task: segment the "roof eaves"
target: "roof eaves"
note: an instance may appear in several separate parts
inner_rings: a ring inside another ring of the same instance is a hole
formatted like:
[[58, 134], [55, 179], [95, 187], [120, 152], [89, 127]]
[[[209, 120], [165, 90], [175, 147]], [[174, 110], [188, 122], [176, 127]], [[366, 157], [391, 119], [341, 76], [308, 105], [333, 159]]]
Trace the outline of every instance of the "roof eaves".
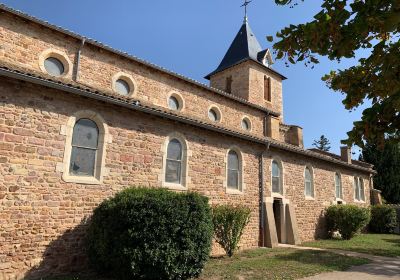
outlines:
[[209, 130], [256, 143], [264, 145], [269, 145], [276, 148], [320, 159], [321, 160], [328, 161], [340, 165], [370, 173], [376, 174], [376, 171], [372, 170], [372, 169], [346, 163], [321, 154], [300, 148], [299, 147], [279, 142], [270, 138], [261, 138], [221, 127], [197, 120], [175, 114], [159, 109], [154, 108], [149, 106], [141, 105], [139, 101], [135, 100], [129, 100], [108, 95], [98, 91], [94, 91], [88, 88], [84, 88], [76, 86], [59, 81], [45, 78], [32, 74], [15, 70], [0, 66], [0, 76], [3, 76], [37, 84], [71, 93], [105, 102], [130, 109], [169, 119], [198, 127], [204, 128]]
[[74, 32], [40, 19], [22, 12], [18, 10], [13, 9], [3, 4], [0, 4], [0, 9], [1, 9], [15, 15], [57, 31], [70, 36], [76, 39], [81, 40], [85, 40], [86, 45], [88, 43], [100, 48], [104, 49], [112, 53], [119, 55], [136, 62], [157, 70], [164, 73], [171, 75], [186, 82], [190, 83], [217, 94], [221, 95], [238, 102], [270, 114], [274, 116], [279, 117], [281, 113], [273, 111], [253, 103], [249, 102], [246, 100], [235, 96], [218, 89], [209, 86], [205, 84], [188, 77], [182, 75], [167, 69], [163, 67], [147, 61], [125, 52], [115, 49], [105, 44], [98, 41], [78, 34]]

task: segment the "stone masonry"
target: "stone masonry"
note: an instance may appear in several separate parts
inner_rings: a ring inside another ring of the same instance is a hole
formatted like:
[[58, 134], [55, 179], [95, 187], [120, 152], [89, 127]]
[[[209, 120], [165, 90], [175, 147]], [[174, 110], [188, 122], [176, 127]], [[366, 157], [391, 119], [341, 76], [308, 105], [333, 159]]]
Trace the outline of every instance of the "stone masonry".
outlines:
[[[1, 5], [0, 18], [0, 279], [30, 279], [82, 270], [88, 266], [84, 248], [85, 230], [93, 209], [105, 199], [130, 186], [162, 187], [165, 141], [171, 135], [180, 135], [187, 142], [187, 181], [185, 191], [196, 191], [210, 198], [210, 204], [244, 204], [252, 210], [251, 218], [240, 243], [240, 250], [266, 245], [261, 240], [260, 202], [279, 199], [294, 208], [299, 241], [308, 241], [326, 235], [323, 214], [326, 207], [339, 201], [335, 196], [335, 173], [340, 173], [343, 191], [342, 203], [369, 206], [370, 197], [372, 166], [356, 161], [346, 162], [337, 156], [303, 149], [301, 128], [283, 124], [282, 87], [283, 77], [265, 66], [250, 60], [235, 65], [211, 77], [212, 88], [133, 57], [127, 56], [88, 39], [82, 44], [83, 37], [55, 27]], [[68, 138], [66, 131], [71, 120], [78, 112], [87, 112], [102, 120], [107, 129], [104, 144], [104, 163], [101, 167], [101, 179], [96, 183], [84, 183], [65, 180], [64, 172]], [[240, 151], [243, 183], [241, 192], [230, 193], [226, 186], [227, 153], [231, 148]], [[66, 72], [60, 77], [54, 77], [45, 72], [41, 61], [49, 55], [62, 58]], [[135, 87], [133, 94], [127, 97], [120, 96], [114, 91], [113, 82], [120, 73], [131, 79]], [[272, 160], [279, 161], [282, 167], [282, 194], [272, 193]], [[312, 168], [314, 197], [305, 197], [304, 173], [306, 166]], [[266, 75], [272, 78], [272, 101], [265, 102], [260, 85]], [[365, 201], [355, 201], [353, 181], [355, 176], [363, 179]], [[168, 109], [168, 99], [171, 94], [178, 94], [184, 107], [178, 112]], [[209, 119], [207, 109], [216, 106], [221, 114], [221, 120], [215, 123]], [[232, 95], [223, 92], [226, 75], [233, 76]], [[241, 128], [241, 121], [245, 116], [251, 121], [251, 129], [247, 131]], [[214, 243], [213, 254], [221, 254], [221, 249]], [[260, 156], [264, 167], [260, 171]], [[260, 197], [261, 188], [265, 197]], [[262, 172], [264, 180], [260, 181]]]

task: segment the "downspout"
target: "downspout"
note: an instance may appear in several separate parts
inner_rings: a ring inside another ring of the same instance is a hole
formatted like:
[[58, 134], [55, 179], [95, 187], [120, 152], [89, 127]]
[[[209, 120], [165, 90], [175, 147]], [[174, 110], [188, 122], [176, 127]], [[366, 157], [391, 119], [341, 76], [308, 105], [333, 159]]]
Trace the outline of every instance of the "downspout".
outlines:
[[81, 57], [81, 53], [85, 43], [86, 38], [83, 38], [81, 42], [81, 44], [78, 50], [76, 58], [76, 65], [74, 73], [74, 81], [77, 82], [78, 82], [79, 74], [80, 63]]
[[260, 200], [260, 211], [259, 215], [260, 219], [260, 247], [264, 247], [265, 245], [264, 236], [265, 236], [264, 232], [265, 228], [264, 217], [265, 217], [264, 208], [264, 191], [265, 187], [264, 166], [264, 157], [268, 150], [269, 150], [270, 145], [269, 143], [265, 145], [265, 150], [260, 154], [259, 159], [259, 186], [260, 192], [259, 190], [260, 197], [259, 202]]
[[[264, 233], [265, 228], [264, 219], [265, 214], [264, 211], [264, 191], [265, 187], [264, 166], [264, 157], [266, 153], [269, 149], [270, 147], [270, 143], [268, 142], [265, 147], [265, 150], [260, 154], [259, 159], [259, 189], [260, 189], [259, 193], [260, 197], [259, 202], [260, 200], [260, 209], [259, 213], [260, 221], [260, 240], [259, 244], [261, 248], [265, 246]], [[267, 123], [267, 117], [269, 114], [264, 118], [264, 134], [266, 137], [267, 131], [266, 125]]]

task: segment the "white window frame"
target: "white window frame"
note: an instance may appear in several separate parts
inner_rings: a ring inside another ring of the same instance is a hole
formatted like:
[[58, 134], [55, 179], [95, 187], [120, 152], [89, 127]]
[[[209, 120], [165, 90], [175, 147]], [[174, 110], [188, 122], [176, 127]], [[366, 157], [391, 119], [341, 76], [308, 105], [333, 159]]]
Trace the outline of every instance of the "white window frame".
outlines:
[[[343, 183], [342, 176], [341, 172], [337, 171], [335, 172], [334, 173], [334, 192], [335, 202], [342, 202], [340, 203], [345, 204], [343, 193]], [[340, 192], [341, 196], [338, 197], [337, 195], [336, 174], [338, 175], [339, 179]]]
[[[306, 165], [304, 169], [303, 175], [304, 177], [304, 194], [306, 199], [309, 200], [314, 200], [315, 198], [315, 194], [314, 177], [314, 171], [311, 165]], [[309, 170], [311, 178], [311, 191], [312, 195], [307, 195], [307, 192], [306, 187], [307, 189], [306, 182], [306, 172], [307, 168]]]
[[[280, 198], [284, 197], [285, 192], [284, 191], [284, 168], [283, 163], [281, 159], [277, 157], [273, 157], [271, 160], [270, 171], [270, 180], [271, 184], [270, 185], [270, 190], [273, 198], [274, 197]], [[273, 185], [272, 180], [273, 182], [272, 170], [272, 166], [274, 161], [277, 163], [280, 170], [280, 178], [279, 182], [280, 192], [274, 192], [273, 189]]]
[[[354, 201], [357, 202], [361, 203], [365, 203], [365, 187], [364, 180], [362, 177], [358, 176], [354, 176], [353, 182], [354, 190]], [[361, 183], [363, 187], [361, 190]], [[357, 195], [358, 193], [359, 198], [358, 200]]]

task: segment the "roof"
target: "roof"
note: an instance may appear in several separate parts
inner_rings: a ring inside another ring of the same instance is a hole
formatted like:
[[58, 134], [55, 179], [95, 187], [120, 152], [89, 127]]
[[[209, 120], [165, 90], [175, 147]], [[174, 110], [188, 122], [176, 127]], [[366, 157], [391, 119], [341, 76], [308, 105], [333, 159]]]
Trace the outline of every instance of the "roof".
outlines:
[[239, 64], [240, 63], [250, 60], [256, 62], [264, 67], [269, 70], [272, 71], [280, 76], [284, 79], [287, 79], [282, 75], [263, 63], [264, 57], [270, 51], [267, 49], [263, 50], [260, 44], [255, 35], [251, 29], [249, 24], [247, 20], [245, 20], [236, 36], [230, 46], [224, 57], [219, 65], [216, 70], [206, 76], [205, 78], [208, 79], [213, 75], [217, 73]]
[[[315, 148], [312, 148], [307, 150], [311, 151], [325, 155], [331, 157], [331, 158], [340, 160], [341, 158], [341, 156], [325, 151], [320, 150]], [[363, 161], [355, 160], [352, 159], [351, 161], [352, 163], [353, 164], [366, 167], [371, 167], [374, 166], [368, 163]]]
[[221, 126], [190, 118], [160, 107], [159, 109], [153, 105], [148, 105], [132, 99], [107, 92], [102, 92], [82, 85], [72, 81], [33, 72], [26, 72], [26, 70], [0, 64], [0, 76], [11, 78], [40, 85], [96, 100], [97, 100], [132, 110], [141, 112], [201, 128], [255, 143], [295, 153], [325, 161], [328, 161], [338, 165], [369, 173], [377, 173], [371, 168], [374, 166], [364, 163], [362, 165], [354, 164], [349, 164], [336, 158], [312, 151], [308, 150], [289, 144], [277, 141], [267, 137], [259, 137], [239, 131], [225, 128]]
[[54, 25], [30, 15], [26, 14], [22, 12], [11, 8], [3, 4], [0, 4], [0, 10], [7, 12], [24, 19], [46, 27], [47, 28], [54, 30], [74, 38], [81, 41], [85, 40], [85, 44], [90, 44], [92, 45], [133, 61], [151, 68], [189, 83], [214, 93], [218, 94], [227, 98], [248, 106], [259, 110], [277, 117], [279, 117], [280, 113], [276, 111], [268, 109], [264, 107], [250, 102], [244, 99], [215, 88], [209, 86], [205, 84], [190, 78], [167, 69], [142, 59], [122, 51], [113, 48], [103, 43], [98, 41], [78, 34], [72, 31], [66, 29], [59, 26]]

